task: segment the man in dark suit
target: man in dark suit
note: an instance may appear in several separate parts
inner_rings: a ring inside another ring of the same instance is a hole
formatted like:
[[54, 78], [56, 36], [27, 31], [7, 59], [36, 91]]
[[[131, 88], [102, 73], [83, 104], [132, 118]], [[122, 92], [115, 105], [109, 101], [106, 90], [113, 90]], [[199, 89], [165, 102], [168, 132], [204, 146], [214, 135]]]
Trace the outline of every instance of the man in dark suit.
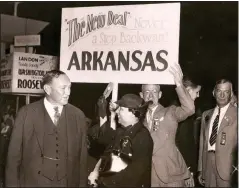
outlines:
[[9, 143], [13, 126], [14, 122], [15, 111], [11, 104], [9, 104], [6, 106], [5, 113], [3, 116], [1, 124], [0, 145], [0, 178], [1, 186], [4, 187], [5, 183], [5, 171], [6, 161], [8, 150]]
[[200, 138], [200, 146], [198, 167], [199, 175], [198, 179], [199, 179], [200, 184], [204, 185], [207, 187], [230, 187], [234, 168], [237, 168], [237, 164], [234, 164], [234, 158], [237, 150], [238, 136], [237, 134], [238, 130], [237, 112], [237, 108], [230, 103], [233, 95], [232, 84], [229, 80], [222, 79], [217, 82], [213, 92], [213, 96], [215, 97], [217, 105], [214, 109], [211, 109], [203, 113], [202, 118]]
[[[176, 144], [184, 159], [187, 165], [187, 166], [194, 175], [196, 175], [197, 171], [198, 155], [199, 142], [200, 122], [200, 118], [201, 114], [197, 114], [198, 110], [195, 114], [189, 117], [185, 120], [179, 123], [179, 125], [176, 134]], [[185, 76], [183, 79], [183, 84], [186, 89], [191, 97], [194, 102], [199, 96], [199, 93], [201, 89], [201, 86], [194, 83], [190, 78]], [[176, 106], [180, 106], [178, 101], [175, 101], [178, 102]], [[195, 179], [197, 179], [197, 176], [195, 176]]]
[[[148, 130], [143, 126], [142, 120], [148, 107], [142, 106], [143, 100], [139, 96], [132, 94], [126, 94], [117, 102], [118, 106], [117, 110], [112, 110], [112, 116], [118, 115], [118, 121], [121, 126], [113, 130], [107, 120], [100, 128], [98, 142], [107, 146], [101, 158], [96, 165], [95, 169], [88, 177], [91, 184], [96, 184], [95, 180], [98, 180], [98, 187], [150, 187], [150, 181], [151, 165], [153, 146], [153, 142]], [[112, 160], [104, 160], [108, 158]], [[115, 109], [114, 107], [110, 109]]]
[[9, 187], [68, 187], [83, 187], [87, 185], [87, 158], [86, 129], [86, 121], [84, 113], [79, 109], [68, 103], [71, 89], [71, 83], [68, 77], [64, 72], [56, 70], [52, 70], [45, 75], [43, 79], [43, 86], [45, 93], [45, 98], [41, 100], [22, 107], [18, 113], [15, 121], [8, 152], [6, 171], [6, 186]]

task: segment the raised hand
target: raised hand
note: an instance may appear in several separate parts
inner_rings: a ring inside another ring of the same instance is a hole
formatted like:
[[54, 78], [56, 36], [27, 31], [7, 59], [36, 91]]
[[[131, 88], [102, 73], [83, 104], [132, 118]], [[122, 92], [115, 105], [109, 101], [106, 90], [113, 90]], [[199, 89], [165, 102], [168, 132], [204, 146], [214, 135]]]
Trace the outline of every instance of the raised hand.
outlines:
[[182, 85], [183, 75], [182, 70], [180, 66], [180, 65], [175, 63], [174, 65], [173, 63], [173, 65], [169, 67], [169, 72], [174, 76], [174, 80], [177, 87], [178, 86]]

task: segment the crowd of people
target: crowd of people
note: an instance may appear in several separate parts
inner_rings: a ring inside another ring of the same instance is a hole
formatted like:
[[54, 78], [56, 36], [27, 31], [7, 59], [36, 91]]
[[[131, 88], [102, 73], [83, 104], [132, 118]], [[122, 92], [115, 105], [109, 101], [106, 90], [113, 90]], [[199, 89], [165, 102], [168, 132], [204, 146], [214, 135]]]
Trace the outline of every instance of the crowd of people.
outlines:
[[234, 177], [237, 172], [237, 101], [233, 91], [232, 83], [226, 79], [218, 80], [212, 92], [216, 102], [215, 107], [202, 113], [196, 112], [194, 101], [198, 98], [202, 86], [195, 84], [188, 78], [183, 76], [180, 66], [176, 64], [170, 70], [176, 85], [175, 90], [178, 96], [178, 101], [166, 108], [158, 102], [163, 95], [159, 84], [143, 84], [139, 95], [133, 94], [126, 94], [117, 101], [108, 102], [105, 96], [99, 96], [98, 104], [98, 122], [94, 125], [89, 125], [89, 120], [80, 109], [68, 103], [71, 91], [71, 81], [63, 71], [55, 70], [47, 72], [43, 79], [44, 98], [38, 101], [22, 107], [17, 113], [16, 118], [11, 110], [7, 110], [2, 119], [1, 136], [7, 138], [7, 142], [1, 142], [1, 148], [6, 152], [5, 158], [1, 158], [1, 180], [2, 186], [11, 187], [131, 187], [192, 187], [196, 186], [215, 187], [229, 187], [235, 185]]

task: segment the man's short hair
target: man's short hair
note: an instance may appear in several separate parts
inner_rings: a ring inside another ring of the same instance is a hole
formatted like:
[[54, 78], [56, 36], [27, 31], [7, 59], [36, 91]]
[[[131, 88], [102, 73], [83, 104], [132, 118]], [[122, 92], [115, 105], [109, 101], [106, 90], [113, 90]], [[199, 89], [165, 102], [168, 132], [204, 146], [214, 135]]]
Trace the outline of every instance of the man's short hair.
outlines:
[[57, 78], [61, 75], [65, 75], [66, 74], [62, 71], [58, 70], [52, 70], [48, 72], [44, 75], [44, 76], [42, 80], [42, 86], [47, 85], [45, 84], [50, 84], [52, 82], [53, 78]]
[[187, 76], [184, 76], [183, 79], [183, 84], [185, 88], [191, 87], [191, 88], [195, 89], [199, 86], [201, 86], [196, 84]]
[[232, 86], [232, 82], [229, 80], [224, 78], [222, 79], [221, 79], [217, 81], [215, 86], [220, 85], [218, 84], [230, 83]]
[[229, 83], [231, 86], [231, 91], [233, 95], [233, 93], [232, 82], [229, 80], [224, 78], [219, 80], [218, 80], [215, 85], [214, 90], [215, 92], [215, 90], [219, 84]]
[[142, 92], [143, 90], [143, 88], [148, 85], [154, 85], [158, 87], [158, 88], [160, 92], [160, 85], [158, 84], [142, 84], [141, 89]]

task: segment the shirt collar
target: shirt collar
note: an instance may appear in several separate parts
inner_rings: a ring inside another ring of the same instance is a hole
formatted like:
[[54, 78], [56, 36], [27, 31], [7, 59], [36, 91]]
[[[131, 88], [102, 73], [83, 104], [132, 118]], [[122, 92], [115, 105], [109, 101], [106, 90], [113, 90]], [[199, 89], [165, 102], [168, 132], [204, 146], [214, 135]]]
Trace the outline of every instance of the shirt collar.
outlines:
[[44, 104], [47, 110], [48, 109], [52, 111], [55, 111], [54, 108], [55, 107], [57, 106], [60, 113], [61, 113], [61, 112], [63, 108], [63, 106], [59, 105], [54, 105], [48, 101], [46, 97], [44, 99]]
[[[227, 105], [221, 108], [220, 109], [221, 112], [223, 112], [227, 110], [230, 104], [229, 102]], [[216, 109], [219, 110], [219, 106], [216, 106]]]
[[151, 109], [152, 111], [152, 115], [156, 109], [157, 109], [158, 105], [157, 105]]

